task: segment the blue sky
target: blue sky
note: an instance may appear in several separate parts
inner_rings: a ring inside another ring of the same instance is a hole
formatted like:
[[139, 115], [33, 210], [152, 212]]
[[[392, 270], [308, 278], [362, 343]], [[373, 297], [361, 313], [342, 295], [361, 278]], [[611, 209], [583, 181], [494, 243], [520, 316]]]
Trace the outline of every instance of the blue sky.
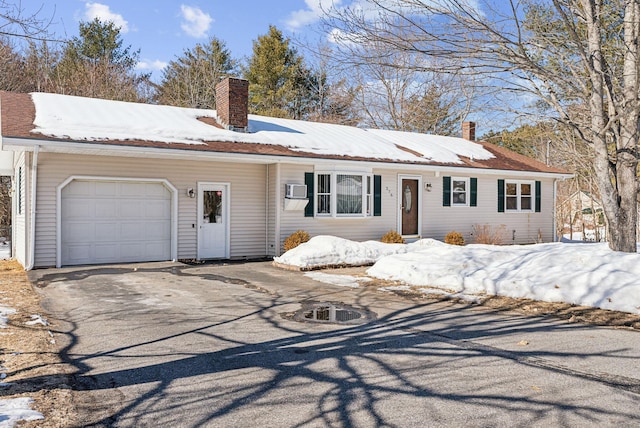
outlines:
[[[269, 25], [275, 25], [288, 36], [294, 36], [307, 29], [318, 17], [318, 0], [234, 0], [230, 1], [216, 0], [99, 0], [95, 1], [79, 0], [21, 0], [25, 15], [34, 13], [39, 10], [38, 16], [43, 19], [53, 18], [49, 30], [57, 36], [70, 37], [77, 35], [79, 21], [91, 21], [95, 16], [104, 21], [110, 20], [120, 26], [124, 44], [140, 50], [140, 71], [153, 72], [154, 80], [158, 80], [161, 75], [160, 70], [171, 60], [182, 54], [184, 50], [206, 41], [212, 35], [224, 41], [235, 59], [251, 55], [253, 40], [268, 31]], [[322, 0], [331, 4], [331, 0]]]

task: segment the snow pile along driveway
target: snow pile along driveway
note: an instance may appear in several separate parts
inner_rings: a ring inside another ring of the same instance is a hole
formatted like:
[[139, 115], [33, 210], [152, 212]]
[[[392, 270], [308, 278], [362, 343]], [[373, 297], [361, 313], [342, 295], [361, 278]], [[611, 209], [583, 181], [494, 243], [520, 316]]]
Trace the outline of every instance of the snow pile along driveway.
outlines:
[[359, 243], [329, 236], [318, 236], [275, 259], [278, 263], [298, 266], [303, 269], [326, 265], [359, 265], [376, 262], [367, 272], [369, 276], [381, 279], [400, 281], [408, 285], [430, 287], [446, 290], [460, 296], [496, 295], [589, 306], [640, 314], [640, 255], [611, 251], [606, 244], [561, 243], [501, 246], [481, 245], [453, 246], [429, 239], [421, 240], [411, 244], [385, 244], [375, 241], [370, 241]]
[[325, 235], [321, 235], [312, 238], [307, 242], [302, 244], [279, 257], [275, 257], [274, 261], [279, 264], [299, 267], [304, 270], [334, 266], [362, 266], [372, 264], [383, 257], [394, 254], [404, 253], [433, 245], [440, 246], [446, 244], [430, 239], [421, 240], [411, 244], [387, 244], [377, 241], [356, 242], [341, 238]]

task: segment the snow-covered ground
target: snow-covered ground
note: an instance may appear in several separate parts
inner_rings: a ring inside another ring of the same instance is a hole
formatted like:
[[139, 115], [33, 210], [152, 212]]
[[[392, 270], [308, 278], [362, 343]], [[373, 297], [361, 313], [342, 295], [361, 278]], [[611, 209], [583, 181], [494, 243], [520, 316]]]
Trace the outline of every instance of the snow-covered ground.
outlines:
[[[45, 419], [42, 414], [31, 409], [30, 407], [33, 402], [33, 398], [25, 397], [10, 399], [0, 399], [0, 428], [12, 428], [19, 421], [31, 421]], [[7, 328], [8, 317], [16, 313], [15, 309], [5, 305], [9, 299], [3, 296], [4, 292], [0, 292], [0, 336], [6, 334], [13, 334], [11, 333], [6, 333], [2, 330]], [[48, 321], [38, 314], [31, 315], [32, 321], [28, 321], [26, 325], [33, 325], [37, 324], [48, 325]], [[7, 376], [5, 367], [0, 366], [0, 391], [4, 388], [10, 386], [11, 382], [4, 382]], [[0, 245], [0, 252], [4, 248]]]
[[[275, 262], [306, 268], [330, 265], [360, 265], [376, 262], [366, 273], [371, 277], [400, 281], [408, 285], [429, 288], [433, 291], [473, 300], [479, 296], [496, 295], [589, 306], [640, 314], [640, 255], [610, 251], [606, 243], [559, 243], [505, 246], [480, 245], [454, 246], [427, 238], [410, 244], [383, 244], [377, 241], [355, 242], [329, 236], [318, 236], [276, 258]], [[333, 283], [331, 278], [315, 275], [316, 280]]]
[[0, 243], [0, 260], [3, 260], [10, 259], [10, 247], [9, 242], [2, 242], [4, 243]]
[[31, 421], [44, 419], [43, 415], [40, 413], [30, 409], [30, 405], [33, 403], [33, 399], [27, 397], [19, 398], [0, 400], [0, 428], [11, 428], [19, 421]]

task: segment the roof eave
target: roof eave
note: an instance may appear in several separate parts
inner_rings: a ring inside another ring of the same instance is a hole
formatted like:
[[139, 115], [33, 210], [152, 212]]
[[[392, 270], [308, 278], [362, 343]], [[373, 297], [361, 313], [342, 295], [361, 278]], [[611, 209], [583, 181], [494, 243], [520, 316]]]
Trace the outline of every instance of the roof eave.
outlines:
[[304, 156], [284, 156], [265, 154], [233, 153], [229, 152], [189, 150], [172, 147], [163, 148], [153, 147], [142, 147], [118, 145], [107, 145], [96, 142], [83, 142], [6, 136], [2, 138], [3, 150], [12, 151], [33, 151], [35, 146], [39, 147], [40, 152], [72, 154], [129, 157], [150, 157], [159, 159], [215, 161], [220, 160], [266, 164], [280, 163], [299, 164], [332, 165], [338, 163], [342, 165], [349, 164], [361, 166], [365, 164], [381, 169], [426, 170], [433, 172], [436, 177], [442, 173], [455, 171], [456, 174], [476, 174], [519, 177], [533, 177], [567, 179], [573, 177], [573, 174], [554, 172], [481, 168], [453, 165], [436, 165], [425, 163], [409, 163], [375, 160], [340, 159]]

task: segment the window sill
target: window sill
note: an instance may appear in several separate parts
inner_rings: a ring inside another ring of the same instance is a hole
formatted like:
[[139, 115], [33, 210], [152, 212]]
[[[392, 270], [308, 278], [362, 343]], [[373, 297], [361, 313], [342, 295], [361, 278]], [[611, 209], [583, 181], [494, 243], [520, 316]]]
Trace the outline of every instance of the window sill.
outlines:
[[313, 217], [321, 220], [356, 220], [369, 219], [373, 217], [374, 216], [367, 216], [357, 215], [347, 216], [339, 215], [341, 216], [321, 215], [317, 215]]

